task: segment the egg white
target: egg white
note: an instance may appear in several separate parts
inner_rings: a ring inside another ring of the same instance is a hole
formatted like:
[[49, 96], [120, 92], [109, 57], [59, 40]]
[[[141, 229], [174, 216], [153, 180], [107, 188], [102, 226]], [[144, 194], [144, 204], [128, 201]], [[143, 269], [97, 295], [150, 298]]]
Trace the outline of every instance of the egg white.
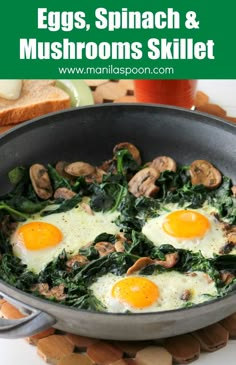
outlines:
[[94, 215], [88, 214], [82, 207], [80, 203], [78, 206], [66, 212], [62, 213], [53, 214], [43, 217], [36, 215], [19, 224], [17, 228], [19, 228], [25, 224], [36, 221], [39, 222], [45, 222], [50, 223], [57, 227], [62, 232], [63, 238], [61, 242], [56, 246], [38, 250], [29, 250], [22, 243], [17, 241], [17, 229], [12, 235], [10, 241], [13, 247], [13, 251], [14, 255], [20, 258], [22, 262], [27, 265], [28, 269], [33, 271], [36, 273], [40, 272], [46, 265], [60, 254], [64, 248], [67, 253], [76, 254], [81, 247], [92, 241], [100, 234], [104, 232], [111, 234], [116, 234], [119, 232], [119, 228], [113, 222], [118, 215], [118, 211], [112, 213], [94, 212]]
[[202, 208], [196, 209], [190, 209], [202, 214], [209, 220], [210, 224], [210, 228], [203, 237], [198, 238], [186, 239], [177, 238], [169, 235], [164, 231], [162, 227], [165, 220], [168, 214], [175, 211], [185, 209], [183, 208], [179, 208], [173, 204], [169, 204], [165, 210], [160, 211], [160, 215], [154, 218], [150, 218], [145, 224], [142, 229], [142, 233], [157, 246], [160, 246], [164, 244], [171, 244], [176, 248], [180, 248], [190, 250], [194, 252], [200, 251], [204, 257], [211, 258], [215, 254], [219, 254], [220, 249], [225, 245], [226, 241], [226, 237], [221, 225], [217, 220], [212, 213], [216, 212], [216, 209], [207, 205], [203, 206]]
[[112, 296], [112, 288], [117, 282], [126, 277], [127, 276], [116, 276], [110, 273], [98, 278], [90, 287], [90, 289], [94, 295], [106, 308], [107, 312], [122, 313], [129, 311], [135, 313], [152, 312], [177, 309], [185, 306], [187, 302], [180, 298], [186, 290], [191, 290], [191, 303], [196, 304], [202, 303], [209, 300], [209, 296], [217, 296], [217, 290], [214, 281], [210, 280], [208, 275], [202, 272], [195, 271], [194, 273], [184, 274], [174, 271], [167, 272], [149, 275], [150, 276], [132, 275], [135, 276], [144, 277], [148, 279], [158, 286], [160, 294], [160, 296], [155, 303], [148, 307], [142, 308], [135, 308], [126, 303], [120, 301]]

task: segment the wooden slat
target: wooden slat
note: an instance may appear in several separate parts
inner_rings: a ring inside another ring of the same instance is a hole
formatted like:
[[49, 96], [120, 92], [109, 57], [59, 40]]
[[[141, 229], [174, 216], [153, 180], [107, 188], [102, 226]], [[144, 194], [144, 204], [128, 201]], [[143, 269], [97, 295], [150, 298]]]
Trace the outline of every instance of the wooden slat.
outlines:
[[31, 336], [26, 338], [26, 341], [33, 345], [37, 345], [38, 341], [43, 338], [53, 335], [55, 333], [55, 329], [54, 328], [50, 328], [48, 329], [43, 331], [38, 333], [38, 334]]
[[68, 355], [60, 359], [57, 365], [92, 365], [95, 363], [85, 355], [76, 353], [74, 353], [69, 355]]
[[232, 338], [236, 338], [236, 313], [235, 313], [230, 316], [222, 320], [220, 323], [229, 333], [229, 337]]
[[200, 342], [201, 348], [201, 349], [206, 351], [211, 352], [215, 351], [223, 347], [227, 344], [229, 336], [229, 332], [221, 325], [218, 323], [212, 325], [199, 330], [192, 333], [195, 338]]
[[64, 337], [66, 336], [58, 335], [53, 335], [39, 340], [37, 344], [37, 351], [40, 357], [46, 362], [50, 364], [57, 365], [58, 361], [62, 359], [64, 357], [69, 355], [73, 352], [74, 348], [74, 346]]
[[163, 347], [154, 346], [150, 346], [138, 352], [137, 353], [135, 359], [137, 363], [137, 365], [172, 365], [172, 357], [170, 353]]
[[198, 340], [192, 336], [188, 334], [184, 335], [183, 335], [170, 338], [166, 339], [163, 346], [170, 352], [173, 357], [174, 362], [180, 364], [187, 364], [199, 358], [200, 352], [200, 344]]
[[82, 351], [86, 351], [87, 347], [98, 341], [97, 339], [90, 338], [82, 336], [72, 334], [68, 333], [67, 332], [66, 337], [78, 350]]
[[105, 341], [99, 341], [87, 347], [87, 354], [91, 360], [92, 360], [98, 365], [108, 365], [114, 362], [119, 360], [123, 357], [123, 353], [121, 350]]

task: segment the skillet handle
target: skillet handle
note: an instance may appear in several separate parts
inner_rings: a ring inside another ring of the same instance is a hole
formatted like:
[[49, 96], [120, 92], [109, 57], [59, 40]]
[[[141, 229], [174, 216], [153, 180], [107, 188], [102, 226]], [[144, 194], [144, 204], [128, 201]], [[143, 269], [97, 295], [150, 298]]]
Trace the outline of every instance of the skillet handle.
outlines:
[[[22, 308], [23, 308], [26, 313], [30, 313], [28, 316], [18, 320], [12, 320], [8, 319], [0, 318], [0, 338], [7, 338], [11, 339], [22, 338], [30, 336], [40, 332], [47, 329], [56, 323], [56, 320], [50, 315], [45, 312], [40, 311], [33, 308], [27, 305], [27, 306], [18, 301], [16, 301], [9, 297], [6, 299], [17, 304]], [[3, 298], [0, 294], [0, 299]], [[4, 294], [4, 298], [6, 297]]]

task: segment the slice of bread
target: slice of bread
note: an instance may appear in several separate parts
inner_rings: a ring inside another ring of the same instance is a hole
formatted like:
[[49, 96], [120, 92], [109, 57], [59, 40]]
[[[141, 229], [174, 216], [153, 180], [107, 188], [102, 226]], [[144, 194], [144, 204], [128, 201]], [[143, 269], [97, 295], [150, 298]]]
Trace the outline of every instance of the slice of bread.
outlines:
[[55, 80], [23, 80], [23, 83], [20, 97], [16, 100], [11, 100], [5, 99], [0, 97], [0, 126], [3, 126], [15, 124], [52, 112], [68, 108], [71, 106], [70, 99], [69, 95], [65, 92], [59, 88], [55, 86]]

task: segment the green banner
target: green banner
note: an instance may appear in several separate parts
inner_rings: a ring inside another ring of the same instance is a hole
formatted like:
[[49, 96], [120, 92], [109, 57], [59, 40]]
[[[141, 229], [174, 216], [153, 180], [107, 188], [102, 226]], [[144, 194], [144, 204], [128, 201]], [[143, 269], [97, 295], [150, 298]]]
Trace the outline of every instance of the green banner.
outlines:
[[65, 1], [59, 0], [23, 1], [14, 0], [1, 3], [0, 26], [1, 36], [0, 79], [30, 79], [34, 78], [67, 79], [94, 79], [98, 78], [129, 79], [227, 79], [236, 78], [235, 16], [236, 12], [236, 4], [234, 0], [229, 0], [224, 2], [212, 0], [205, 1], [193, 0], [166, 0], [158, 1], [148, 0], [141, 2], [134, 0], [104, 0], [88, 2], [83, 0], [79, 1], [71, 0]]

